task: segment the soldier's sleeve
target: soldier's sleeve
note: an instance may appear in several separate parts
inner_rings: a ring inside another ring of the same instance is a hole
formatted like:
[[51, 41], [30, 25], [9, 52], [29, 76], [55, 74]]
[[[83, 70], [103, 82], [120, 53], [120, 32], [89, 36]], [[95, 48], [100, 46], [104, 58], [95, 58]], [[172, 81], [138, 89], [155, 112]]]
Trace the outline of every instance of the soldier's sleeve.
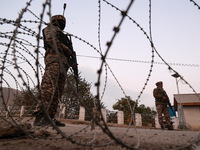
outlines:
[[68, 56], [72, 55], [72, 53], [68, 47], [61, 43], [59, 43], [61, 48], [65, 55], [66, 53]]
[[54, 40], [57, 47], [58, 48], [62, 50], [63, 52], [69, 56], [72, 55], [72, 54], [69, 48], [60, 41], [59, 38], [60, 35], [63, 34], [63, 33], [55, 28], [46, 28], [43, 33], [46, 39], [46, 42], [50, 44], [48, 45], [52, 45], [54, 44]]
[[154, 97], [159, 99], [163, 97], [162, 93], [160, 93], [158, 89], [154, 89], [153, 91], [153, 95]]
[[169, 98], [165, 90], [163, 90], [164, 96], [165, 98], [166, 96], [166, 100], [169, 102], [167, 103], [170, 103]]
[[164, 95], [166, 98], [168, 104], [171, 109], [172, 109], [172, 107], [168, 96], [165, 90], [164, 91]]
[[63, 42], [60, 38], [62, 38], [64, 34], [62, 32], [58, 31], [56, 32], [59, 32], [55, 35], [60, 36], [56, 38], [56, 43], [58, 47], [62, 50], [64, 54], [68, 56], [72, 55], [72, 52], [70, 50]]

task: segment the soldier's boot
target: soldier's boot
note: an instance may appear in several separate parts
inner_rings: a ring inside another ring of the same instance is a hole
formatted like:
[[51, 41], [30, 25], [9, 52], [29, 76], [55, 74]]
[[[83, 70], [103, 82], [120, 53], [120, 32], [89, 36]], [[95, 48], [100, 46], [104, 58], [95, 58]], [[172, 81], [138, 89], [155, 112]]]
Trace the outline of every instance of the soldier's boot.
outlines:
[[63, 123], [55, 119], [53, 119], [54, 122], [56, 126], [63, 127], [65, 126], [65, 123]]
[[[50, 125], [51, 127], [51, 124], [49, 120], [46, 115], [42, 112], [40, 111], [36, 111], [38, 112], [34, 112], [33, 114], [35, 117], [35, 119], [33, 125], [36, 126], [46, 126]], [[61, 121], [55, 120], [57, 119], [52, 118], [52, 120], [55, 124], [56, 126], [63, 127], [65, 126], [65, 124], [60, 122]]]
[[39, 111], [35, 112], [32, 114], [35, 115], [35, 119], [33, 123], [34, 126], [48, 126], [50, 123], [48, 119], [44, 114], [43, 112]]
[[171, 125], [170, 124], [167, 128], [169, 129], [167, 130], [173, 130], [173, 126]]
[[164, 130], [165, 129], [165, 125], [163, 124], [164, 123], [160, 124], [161, 129]]

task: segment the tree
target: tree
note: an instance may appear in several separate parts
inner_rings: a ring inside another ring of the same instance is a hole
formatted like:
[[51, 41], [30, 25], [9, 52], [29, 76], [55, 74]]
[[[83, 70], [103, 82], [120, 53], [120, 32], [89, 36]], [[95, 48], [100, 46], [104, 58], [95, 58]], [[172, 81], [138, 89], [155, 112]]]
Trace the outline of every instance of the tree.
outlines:
[[110, 123], [117, 123], [117, 112], [115, 112], [109, 111], [107, 115], [107, 122]]
[[[86, 108], [86, 120], [91, 120], [91, 115], [89, 115], [88, 111], [92, 112], [93, 107], [96, 100], [90, 90], [91, 88], [91, 84], [89, 83], [84, 79], [79, 76], [79, 84], [78, 88], [79, 90], [77, 93], [76, 88], [76, 83], [74, 78], [72, 74], [68, 74], [67, 80], [68, 80], [65, 86], [64, 92], [62, 98], [62, 102], [66, 107], [66, 113], [68, 118], [77, 118], [75, 117], [79, 115], [79, 110], [81, 105], [82, 106]], [[104, 108], [106, 107], [101, 103], [101, 107]]]
[[[121, 100], [117, 100], [119, 101], [113, 105], [113, 109], [116, 109], [124, 112], [124, 115], [125, 123], [127, 123], [126, 121], [130, 119], [131, 115], [131, 110], [135, 104], [136, 102], [132, 100], [131, 99], [129, 96], [124, 97], [126, 98], [121, 98]], [[154, 120], [156, 113], [157, 112], [153, 110], [149, 107], [147, 107], [143, 104], [142, 104], [138, 106], [138, 104], [136, 104], [135, 108], [134, 113], [140, 113], [142, 117], [142, 122], [145, 127], [146, 125], [147, 127], [148, 123], [152, 123]], [[130, 106], [128, 103], [129, 100]], [[131, 109], [130, 107], [131, 105]]]
[[129, 119], [130, 121], [131, 115], [131, 110], [135, 104], [137, 108], [137, 105], [135, 101], [131, 100], [131, 97], [129, 96], [125, 96], [127, 97], [122, 98], [119, 100], [113, 105], [113, 109], [116, 110], [123, 111], [124, 113], [124, 120], [126, 124]]
[[[77, 118], [77, 117], [79, 114], [80, 105], [86, 107], [91, 113], [94, 106], [95, 98], [91, 92], [90, 93], [91, 86], [92, 85], [85, 80], [80, 77], [79, 78], [79, 90], [77, 93], [76, 88], [77, 90], [76, 83], [76, 82], [73, 76], [71, 73], [67, 74], [66, 82], [62, 97], [60, 101], [61, 104], [64, 104], [67, 116], [67, 118]], [[18, 95], [15, 99], [17, 106], [31, 106], [34, 104], [36, 105], [35, 99], [37, 98], [38, 93], [39, 92], [34, 89], [30, 89], [32, 90], [26, 90], [22, 91], [20, 95]], [[86, 119], [91, 120], [91, 115], [89, 115], [88, 111], [86, 111], [86, 116], [90, 116], [89, 117]], [[101, 102], [101, 107], [105, 108], [105, 107]]]
[[27, 89], [19, 92], [21, 93], [17, 95], [16, 96], [14, 100], [17, 107], [18, 106], [29, 106], [29, 107], [34, 105], [35, 107], [36, 103], [36, 97], [38, 93], [36, 89]]
[[38, 90], [36, 88], [34, 89], [28, 89], [18, 92], [21, 94], [16, 95], [16, 97], [14, 99], [14, 105], [17, 106], [17, 110], [19, 105], [19, 107], [24, 106], [28, 106], [24, 108], [26, 111], [24, 115], [27, 114], [32, 114], [33, 112], [34, 111], [35, 111], [37, 104], [36, 99], [38, 94]]
[[143, 126], [147, 126], [148, 124], [153, 122], [155, 119], [154, 119], [157, 112], [153, 110], [149, 107], [145, 107], [144, 103], [143, 105], [142, 103], [137, 109], [136, 111], [142, 115], [142, 122]]

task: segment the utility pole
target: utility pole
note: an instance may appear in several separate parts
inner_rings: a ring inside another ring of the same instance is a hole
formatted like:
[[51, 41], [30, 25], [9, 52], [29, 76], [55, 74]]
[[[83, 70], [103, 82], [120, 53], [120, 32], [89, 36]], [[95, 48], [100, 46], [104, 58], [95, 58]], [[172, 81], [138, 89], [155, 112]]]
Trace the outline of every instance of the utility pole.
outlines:
[[[181, 103], [181, 100], [180, 103], [178, 105], [178, 112], [179, 124], [179, 128], [182, 129], [186, 129], [185, 117], [184, 116], [183, 107]], [[182, 77], [177, 73], [173, 74], [172, 77], [174, 77], [176, 79], [176, 83], [177, 89], [178, 94], [180, 94], [178, 84], [178, 80], [179, 82], [178, 78]]]
[[180, 94], [178, 84], [178, 79], [176, 79], [180, 77], [181, 76], [177, 73], [176, 73], [172, 75], [176, 80], [177, 91], [179, 95]]

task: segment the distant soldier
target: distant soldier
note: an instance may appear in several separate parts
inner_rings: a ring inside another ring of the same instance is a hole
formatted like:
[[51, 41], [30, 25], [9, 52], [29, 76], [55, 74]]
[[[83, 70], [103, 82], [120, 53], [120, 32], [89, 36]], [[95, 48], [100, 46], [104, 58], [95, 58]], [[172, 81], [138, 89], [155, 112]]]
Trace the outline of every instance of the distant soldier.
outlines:
[[155, 98], [156, 109], [157, 109], [159, 123], [162, 129], [164, 129], [163, 119], [162, 115], [163, 113], [166, 121], [167, 126], [166, 124], [166, 126], [168, 129], [169, 130], [173, 130], [173, 126], [171, 125], [169, 111], [167, 106], [168, 104], [170, 108], [171, 106], [171, 104], [169, 100], [168, 96], [166, 92], [163, 88], [163, 84], [162, 81], [156, 83], [157, 89], [156, 87], [153, 91], [153, 95]]
[[43, 29], [44, 45], [46, 51], [44, 61], [45, 59], [45, 72], [42, 78], [41, 89], [41, 100], [39, 104], [39, 110], [35, 113], [36, 117], [34, 124], [36, 126], [45, 126], [49, 124], [50, 124], [49, 120], [44, 113], [44, 110], [46, 110], [49, 116], [54, 122], [57, 126], [65, 126], [65, 124], [60, 122], [59, 121], [55, 119], [55, 114], [56, 114], [59, 101], [63, 92], [64, 86], [65, 85], [66, 73], [69, 67], [69, 58], [72, 57], [72, 53], [68, 47], [66, 45], [65, 41], [67, 41], [66, 36], [63, 32], [66, 22], [65, 17], [61, 15], [56, 15], [51, 18], [51, 22], [47, 27]]

